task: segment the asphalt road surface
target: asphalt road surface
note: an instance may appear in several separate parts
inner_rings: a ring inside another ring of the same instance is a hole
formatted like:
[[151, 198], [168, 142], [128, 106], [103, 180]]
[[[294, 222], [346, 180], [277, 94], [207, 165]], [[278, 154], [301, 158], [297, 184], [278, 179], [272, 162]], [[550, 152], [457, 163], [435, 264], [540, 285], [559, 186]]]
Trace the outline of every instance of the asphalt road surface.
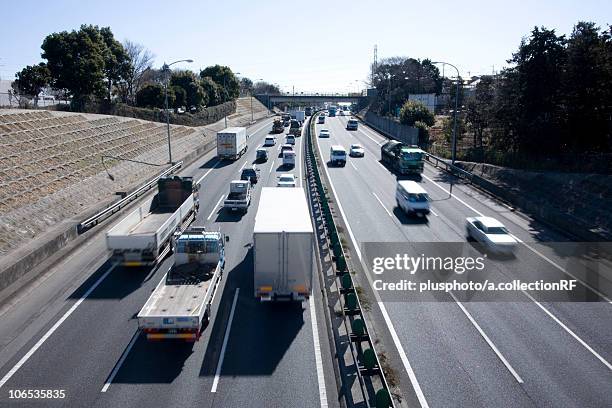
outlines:
[[[411, 406], [456, 407], [578, 406], [583, 407], [612, 407], [612, 304], [579, 282], [580, 298], [561, 301], [545, 301], [536, 293], [520, 292], [508, 295], [501, 301], [462, 301], [459, 294], [425, 295], [418, 301], [403, 300], [387, 301], [383, 293], [378, 299], [387, 316], [383, 323], [394, 335], [392, 346], [404, 357], [400, 385]], [[445, 243], [466, 242], [465, 217], [481, 215], [497, 217], [521, 241], [515, 258], [499, 262], [489, 277], [492, 281], [570, 279], [564, 271], [565, 260], [550, 242], [567, 242], [569, 238], [509, 209], [482, 193], [428, 164], [419, 182], [430, 195], [432, 212], [425, 218], [408, 217], [396, 206], [395, 191], [397, 176], [380, 163], [380, 146], [386, 139], [375, 131], [360, 123], [358, 132], [345, 130], [348, 117], [326, 118], [326, 124], [316, 126], [317, 136], [320, 129], [330, 129], [331, 138], [317, 139], [324, 162], [329, 160], [329, 146], [340, 144], [348, 150], [353, 142], [365, 146], [364, 158], [349, 158], [345, 167], [325, 166], [350, 236], [359, 249], [357, 255], [363, 260], [364, 242], [433, 242], [443, 254]], [[590, 281], [588, 273], [576, 277], [584, 282]]]
[[[253, 297], [253, 275], [252, 234], [257, 206], [262, 186], [275, 186], [277, 176], [282, 172], [293, 172], [296, 176], [303, 175], [303, 138], [299, 138], [296, 148], [298, 166], [289, 170], [279, 167], [278, 145], [269, 148], [269, 161], [258, 165], [260, 176], [248, 213], [237, 215], [222, 209], [222, 198], [227, 194], [230, 180], [239, 178], [240, 169], [254, 163], [255, 152], [271, 128], [271, 118], [249, 128], [248, 152], [237, 161], [217, 161], [214, 150], [180, 173], [200, 181], [200, 209], [194, 224], [220, 230], [231, 238], [226, 247], [226, 269], [212, 308], [213, 316], [199, 341], [193, 344], [176, 342], [149, 342], [138, 333], [136, 315], [174, 260], [171, 255], [155, 268], [123, 268], [110, 264], [102, 234], [122, 217], [108, 224], [19, 295], [0, 308], [0, 406], [24, 406], [153, 407], [157, 406], [254, 407], [308, 407], [322, 405], [337, 406], [337, 394], [318, 281], [314, 279], [311, 301], [300, 303], [262, 304]], [[10, 398], [12, 390], [64, 390], [65, 398], [52, 400], [20, 399]]]

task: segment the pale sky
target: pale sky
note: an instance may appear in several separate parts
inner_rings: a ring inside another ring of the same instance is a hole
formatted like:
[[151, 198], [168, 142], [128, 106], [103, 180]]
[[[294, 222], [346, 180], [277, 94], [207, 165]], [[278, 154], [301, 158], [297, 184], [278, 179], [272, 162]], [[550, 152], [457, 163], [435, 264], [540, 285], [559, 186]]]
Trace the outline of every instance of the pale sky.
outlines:
[[499, 1], [412, 1], [408, 0], [344, 1], [207, 1], [113, 1], [56, 0], [50, 1], [10, 0], [0, 6], [0, 79], [14, 79], [14, 73], [25, 66], [41, 62], [40, 47], [45, 36], [53, 32], [76, 29], [82, 24], [110, 26], [116, 38], [121, 41], [128, 39], [143, 44], [156, 55], [155, 65], [180, 59], [193, 58], [194, 63], [181, 66], [195, 71], [213, 64], [229, 65], [234, 71], [255, 80], [260, 78], [279, 85], [286, 91], [291, 91], [294, 85], [297, 92], [344, 92], [362, 88], [372, 62], [374, 44], [378, 45], [378, 58], [401, 56], [446, 61], [457, 65], [463, 76], [487, 73], [500, 69], [535, 25], [556, 29], [558, 34], [569, 34], [575, 23], [581, 20], [592, 21], [603, 27], [612, 23], [612, 1], [585, 0]]

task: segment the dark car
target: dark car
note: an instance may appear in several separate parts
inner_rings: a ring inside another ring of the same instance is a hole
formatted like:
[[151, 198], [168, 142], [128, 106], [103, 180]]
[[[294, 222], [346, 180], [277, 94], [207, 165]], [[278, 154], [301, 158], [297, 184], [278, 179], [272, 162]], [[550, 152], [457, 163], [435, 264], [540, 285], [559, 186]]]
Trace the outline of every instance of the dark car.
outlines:
[[258, 181], [259, 175], [259, 171], [254, 165], [253, 167], [249, 167], [242, 170], [240, 178], [242, 180], [246, 180], [250, 181], [251, 184], [256, 184]]
[[256, 160], [262, 162], [266, 162], [268, 159], [268, 153], [266, 149], [264, 148], [258, 148], [256, 151]]

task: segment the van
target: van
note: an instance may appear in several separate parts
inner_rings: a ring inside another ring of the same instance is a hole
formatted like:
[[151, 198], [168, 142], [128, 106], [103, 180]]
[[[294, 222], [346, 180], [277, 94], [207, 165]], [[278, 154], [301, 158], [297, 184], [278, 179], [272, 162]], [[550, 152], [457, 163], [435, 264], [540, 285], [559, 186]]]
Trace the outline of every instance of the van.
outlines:
[[396, 198], [397, 206], [402, 209], [405, 213], [410, 214], [424, 215], [429, 214], [430, 210], [429, 199], [427, 192], [417, 183], [415, 181], [407, 180], [400, 180], [397, 182], [396, 193]]
[[347, 153], [346, 151], [342, 146], [338, 145], [332, 145], [330, 151], [330, 161], [331, 165], [334, 165], [345, 166], [347, 157]]
[[346, 126], [346, 130], [358, 130], [358, 122], [356, 119], [352, 118], [350, 119], [349, 119]]
[[287, 150], [282, 153], [282, 163], [284, 167], [294, 167], [295, 165], [295, 152], [291, 150]]

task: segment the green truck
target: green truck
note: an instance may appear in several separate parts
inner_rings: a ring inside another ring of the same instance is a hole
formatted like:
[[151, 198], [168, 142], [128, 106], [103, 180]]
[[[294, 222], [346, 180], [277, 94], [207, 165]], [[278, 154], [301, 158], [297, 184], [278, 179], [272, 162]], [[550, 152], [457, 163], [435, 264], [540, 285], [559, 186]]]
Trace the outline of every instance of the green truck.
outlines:
[[424, 164], [425, 152], [417, 146], [404, 144], [396, 140], [391, 140], [381, 146], [381, 154], [382, 162], [390, 168], [402, 175], [415, 174], [420, 174], [423, 172]]

